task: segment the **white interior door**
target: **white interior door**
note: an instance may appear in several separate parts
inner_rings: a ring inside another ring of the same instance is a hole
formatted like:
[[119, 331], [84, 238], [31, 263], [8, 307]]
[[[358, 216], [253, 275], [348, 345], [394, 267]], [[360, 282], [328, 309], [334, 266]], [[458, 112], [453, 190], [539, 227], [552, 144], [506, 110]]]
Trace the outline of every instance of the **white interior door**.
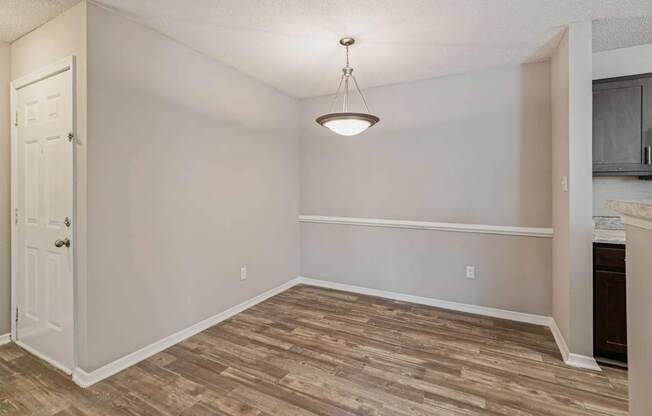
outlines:
[[62, 72], [18, 89], [15, 95], [16, 125], [15, 207], [16, 243], [14, 270], [16, 282], [15, 304], [17, 308], [16, 337], [17, 342], [31, 352], [69, 373], [73, 366], [73, 252], [72, 248], [73, 192], [73, 144], [68, 137], [73, 131], [72, 70], [68, 69]]

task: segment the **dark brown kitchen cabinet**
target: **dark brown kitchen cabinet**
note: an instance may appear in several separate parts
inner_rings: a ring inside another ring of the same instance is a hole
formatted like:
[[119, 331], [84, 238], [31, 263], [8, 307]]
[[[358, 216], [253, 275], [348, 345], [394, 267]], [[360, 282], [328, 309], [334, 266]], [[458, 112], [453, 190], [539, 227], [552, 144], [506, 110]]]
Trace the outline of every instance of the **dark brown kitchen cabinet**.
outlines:
[[598, 359], [602, 358], [627, 363], [626, 292], [625, 255], [625, 245], [594, 243], [594, 354]]
[[642, 76], [618, 78], [594, 81], [593, 90], [593, 169], [594, 175], [617, 175], [652, 176], [652, 73]]

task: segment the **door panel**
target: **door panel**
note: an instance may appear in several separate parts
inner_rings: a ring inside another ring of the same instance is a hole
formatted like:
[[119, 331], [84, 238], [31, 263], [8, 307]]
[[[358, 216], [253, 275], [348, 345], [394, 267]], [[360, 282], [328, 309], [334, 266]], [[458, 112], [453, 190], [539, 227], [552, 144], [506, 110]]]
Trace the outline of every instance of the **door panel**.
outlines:
[[38, 322], [38, 284], [37, 280], [39, 259], [38, 248], [26, 246], [26, 265], [25, 269], [26, 277], [25, 282], [26, 286], [25, 291], [25, 311], [27, 318]]
[[38, 216], [39, 194], [39, 175], [40, 153], [38, 140], [30, 140], [25, 142], [25, 159], [24, 163], [25, 179], [24, 183], [25, 189], [25, 193], [24, 208], [26, 225], [38, 225], [39, 215]]
[[61, 306], [63, 294], [61, 290], [61, 255], [57, 253], [48, 252], [46, 258], [46, 280], [48, 284], [48, 322], [55, 330], [62, 331]]
[[61, 161], [65, 159], [65, 154], [61, 153], [69, 151], [70, 144], [59, 135], [56, 136], [49, 137], [45, 140], [44, 159], [44, 167], [46, 171], [44, 195], [45, 220], [48, 227], [52, 229], [59, 230], [64, 226], [63, 222], [65, 217], [69, 215], [66, 201], [60, 197], [65, 190], [59, 177]]
[[17, 262], [25, 266], [16, 268], [16, 305], [18, 309], [17, 342], [63, 370], [70, 371], [73, 365], [73, 267], [72, 246], [55, 247], [55, 240], [72, 239], [72, 228], [65, 223], [65, 218], [72, 219], [73, 197], [73, 145], [67, 138], [73, 127], [72, 108], [72, 72], [68, 70], [19, 89], [16, 93], [17, 127], [16, 204], [18, 218], [17, 225]]

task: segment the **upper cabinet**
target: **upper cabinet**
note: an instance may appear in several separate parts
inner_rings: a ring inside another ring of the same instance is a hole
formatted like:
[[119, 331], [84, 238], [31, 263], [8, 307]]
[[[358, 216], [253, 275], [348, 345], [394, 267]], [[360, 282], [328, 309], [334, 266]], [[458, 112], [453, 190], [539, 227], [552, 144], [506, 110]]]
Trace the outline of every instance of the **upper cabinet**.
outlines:
[[642, 76], [594, 81], [593, 90], [593, 169], [594, 175], [617, 175], [652, 176], [652, 73]]

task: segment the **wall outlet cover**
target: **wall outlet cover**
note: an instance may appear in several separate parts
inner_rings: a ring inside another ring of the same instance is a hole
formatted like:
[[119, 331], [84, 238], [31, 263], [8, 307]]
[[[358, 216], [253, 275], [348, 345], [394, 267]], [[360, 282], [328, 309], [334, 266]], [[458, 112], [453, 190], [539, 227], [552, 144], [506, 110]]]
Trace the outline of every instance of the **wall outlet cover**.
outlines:
[[466, 269], [466, 278], [473, 279], [475, 279], [475, 275], [476, 269], [475, 271], [475, 266], [467, 266]]
[[569, 189], [568, 176], [563, 176], [561, 180], [561, 187], [563, 192], [568, 192]]
[[240, 270], [240, 280], [246, 280], [247, 278], [247, 271], [246, 266], [242, 266]]

